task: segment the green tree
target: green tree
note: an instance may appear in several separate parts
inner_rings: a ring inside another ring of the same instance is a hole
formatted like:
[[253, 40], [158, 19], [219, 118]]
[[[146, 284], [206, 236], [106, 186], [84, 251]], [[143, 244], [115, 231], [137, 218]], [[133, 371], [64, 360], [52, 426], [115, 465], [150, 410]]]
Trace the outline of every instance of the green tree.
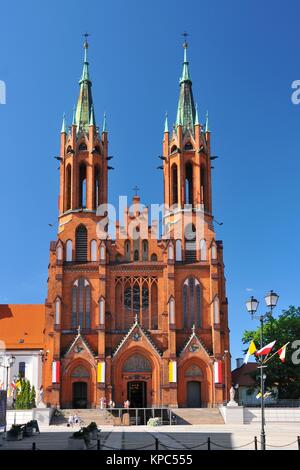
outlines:
[[[267, 390], [271, 390], [275, 386], [278, 391], [278, 398], [283, 399], [296, 399], [300, 398], [300, 369], [299, 364], [293, 364], [292, 359], [292, 354], [296, 351], [292, 347], [292, 343], [296, 340], [300, 340], [300, 307], [296, 307], [290, 306], [288, 310], [283, 310], [277, 319], [272, 317], [265, 322], [263, 330], [264, 346], [273, 340], [277, 340], [272, 352], [274, 352], [288, 342], [290, 342], [287, 348], [285, 363], [281, 362], [277, 353], [267, 364], [267, 368], [265, 369], [266, 377], [265, 385]], [[253, 339], [258, 350], [260, 347], [260, 326], [255, 330], [245, 331], [242, 340], [244, 344], [249, 343]], [[259, 371], [255, 374], [259, 389]], [[256, 355], [252, 356], [257, 360]]]
[[34, 407], [35, 407], [35, 397], [36, 395], [34, 386], [31, 386], [30, 381], [25, 379], [19, 379], [19, 385], [17, 390], [16, 401], [16, 409], [30, 409]]

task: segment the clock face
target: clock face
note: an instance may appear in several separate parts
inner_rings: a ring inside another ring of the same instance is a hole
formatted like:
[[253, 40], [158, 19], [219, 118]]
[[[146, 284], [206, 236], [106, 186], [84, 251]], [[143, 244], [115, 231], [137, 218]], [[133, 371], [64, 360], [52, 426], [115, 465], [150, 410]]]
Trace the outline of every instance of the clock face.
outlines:
[[149, 307], [149, 291], [147, 287], [143, 288], [142, 287], [141, 298], [140, 297], [140, 290], [139, 286], [134, 286], [132, 290], [130, 289], [132, 288], [126, 288], [124, 292], [124, 305], [126, 309], [136, 311], [134, 312], [139, 312], [141, 307], [142, 307], [143, 311]]

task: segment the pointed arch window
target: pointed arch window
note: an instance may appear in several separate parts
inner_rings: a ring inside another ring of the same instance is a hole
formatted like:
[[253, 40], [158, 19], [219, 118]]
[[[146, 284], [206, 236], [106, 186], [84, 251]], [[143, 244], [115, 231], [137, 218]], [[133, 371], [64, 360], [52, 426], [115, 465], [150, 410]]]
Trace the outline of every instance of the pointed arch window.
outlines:
[[201, 165], [200, 176], [200, 185], [201, 183], [200, 192], [201, 202], [204, 206], [205, 211], [206, 210], [208, 209], [207, 192], [207, 178], [206, 169], [204, 165]]
[[76, 235], [75, 233], [76, 243], [76, 261], [81, 262], [86, 262], [87, 260], [87, 230], [85, 226], [83, 225], [79, 225], [76, 229]]
[[143, 240], [142, 245], [142, 260], [144, 261], [148, 261], [148, 242], [147, 240]]
[[106, 259], [106, 248], [104, 243], [102, 242], [100, 246], [100, 261], [104, 262]]
[[175, 324], [175, 301], [174, 297], [171, 296], [169, 300], [169, 323], [171, 324]]
[[177, 239], [179, 240], [176, 240], [175, 248], [176, 252], [176, 261], [182, 261], [182, 255], [181, 240]]
[[190, 223], [185, 226], [184, 232], [185, 236], [185, 261], [191, 263], [196, 261], [196, 229], [194, 225]]
[[66, 185], [65, 189], [66, 193], [66, 205], [65, 210], [67, 211], [71, 209], [71, 170], [71, 166], [69, 163], [66, 168]]
[[55, 302], [55, 324], [58, 325], [60, 324], [61, 320], [61, 299], [58, 297]]
[[220, 322], [220, 313], [219, 300], [218, 296], [215, 296], [213, 303], [213, 308], [214, 322], [215, 324], [219, 324]]
[[87, 146], [85, 142], [84, 142], [80, 143], [80, 144], [78, 148], [79, 151], [85, 151], [87, 150]]
[[79, 326], [79, 324], [81, 328], [91, 328], [91, 290], [89, 282], [85, 278], [81, 278], [76, 280], [72, 288], [72, 327], [75, 328]]
[[85, 164], [81, 164], [79, 168], [79, 207], [82, 208], [86, 208], [86, 199], [87, 187], [86, 170], [86, 166]]
[[67, 240], [66, 245], [66, 260], [67, 262], [71, 262], [72, 260], [72, 240]]
[[96, 262], [97, 260], [97, 242], [96, 240], [92, 240], [91, 243], [91, 260], [92, 262]]
[[157, 261], [157, 255], [154, 253], [152, 253], [151, 257], [151, 261]]
[[173, 261], [174, 257], [174, 247], [172, 242], [170, 242], [168, 246], [168, 259], [169, 261]]
[[183, 312], [184, 328], [191, 328], [194, 324], [196, 328], [200, 328], [202, 323], [201, 312], [201, 287], [199, 281], [194, 277], [190, 277], [185, 280], [183, 287]]
[[134, 252], [134, 261], [139, 261], [139, 252], [140, 251], [136, 250]]
[[100, 325], [104, 325], [105, 323], [105, 300], [102, 296], [99, 301], [99, 323]]
[[200, 259], [201, 261], [205, 261], [206, 259], [206, 241], [205, 239], [201, 239], [200, 242]]
[[125, 257], [126, 261], [130, 261], [131, 254], [131, 250], [130, 241], [128, 240], [126, 240], [125, 245]]
[[189, 151], [194, 149], [192, 144], [190, 143], [192, 142], [186, 142], [185, 147], [184, 145], [184, 150]]
[[59, 242], [57, 246], [56, 253], [57, 261], [62, 261], [63, 257], [63, 250], [61, 242]]
[[187, 163], [185, 166], [185, 204], [188, 204], [193, 205], [193, 168], [191, 163]]
[[97, 164], [94, 169], [94, 209], [98, 209], [97, 208], [100, 204], [100, 168]]
[[211, 258], [212, 260], [216, 260], [217, 258], [217, 249], [215, 241], [213, 241], [211, 245]]
[[174, 163], [171, 168], [171, 172], [172, 184], [171, 186], [172, 190], [172, 204], [178, 204], [178, 172], [177, 165]]

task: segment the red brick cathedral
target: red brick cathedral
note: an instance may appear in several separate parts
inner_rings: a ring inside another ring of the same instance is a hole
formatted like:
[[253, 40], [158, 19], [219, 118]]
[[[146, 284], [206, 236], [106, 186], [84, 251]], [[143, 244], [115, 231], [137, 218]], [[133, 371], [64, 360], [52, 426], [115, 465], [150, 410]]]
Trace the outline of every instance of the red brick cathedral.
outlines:
[[[184, 60], [181, 78], [176, 122], [170, 131], [166, 116], [161, 161], [164, 184], [164, 203], [167, 208], [163, 215], [164, 228], [161, 236], [158, 223], [154, 221], [149, 225], [147, 208], [142, 207], [139, 195], [134, 195], [132, 206], [125, 209], [124, 223], [115, 222], [115, 237], [109, 234], [107, 212], [99, 210], [108, 201], [108, 176], [110, 160], [108, 144], [108, 134], [105, 116], [101, 132], [96, 124], [88, 59], [88, 43], [85, 41], [83, 70], [79, 85], [79, 95], [71, 126], [67, 126], [65, 118], [61, 129], [59, 219], [57, 241], [51, 241], [47, 298], [46, 302], [45, 351], [49, 351], [43, 367], [43, 384], [46, 404], [70, 408], [99, 407], [101, 399], [112, 400], [120, 407], [128, 398], [131, 407], [192, 407], [209, 406], [226, 400], [230, 379], [229, 336], [222, 242], [216, 241], [212, 213], [211, 154], [211, 136], [207, 118], [204, 126], [199, 122], [197, 109], [194, 103], [187, 53], [187, 42], [184, 43]], [[104, 230], [98, 230], [102, 223]]]

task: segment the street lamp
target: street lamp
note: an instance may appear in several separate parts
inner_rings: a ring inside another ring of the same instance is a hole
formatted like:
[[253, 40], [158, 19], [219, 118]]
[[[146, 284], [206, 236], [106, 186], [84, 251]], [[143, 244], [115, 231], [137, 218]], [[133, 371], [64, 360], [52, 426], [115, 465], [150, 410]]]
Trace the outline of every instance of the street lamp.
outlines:
[[[263, 347], [263, 330], [264, 322], [272, 316], [272, 310], [276, 307], [279, 296], [272, 290], [264, 296], [266, 306], [271, 310], [263, 315], [255, 316], [256, 311], [257, 312], [259, 301], [252, 296], [246, 303], [247, 310], [251, 315], [252, 319], [258, 319], [260, 322], [260, 349], [264, 348]], [[261, 450], [265, 450], [265, 425], [264, 402], [264, 381], [266, 377], [262, 370], [268, 366], [263, 365], [263, 360], [261, 355], [259, 361], [260, 376], [261, 388]]]
[[[0, 362], [0, 366], [6, 369], [6, 383], [5, 406], [5, 414], [7, 410], [7, 402], [8, 388], [9, 370], [13, 365], [15, 362], [15, 356], [4, 356], [4, 360], [1, 364]], [[5, 418], [5, 423], [4, 432], [6, 435], [6, 427], [7, 425], [6, 420], [6, 416]]]

